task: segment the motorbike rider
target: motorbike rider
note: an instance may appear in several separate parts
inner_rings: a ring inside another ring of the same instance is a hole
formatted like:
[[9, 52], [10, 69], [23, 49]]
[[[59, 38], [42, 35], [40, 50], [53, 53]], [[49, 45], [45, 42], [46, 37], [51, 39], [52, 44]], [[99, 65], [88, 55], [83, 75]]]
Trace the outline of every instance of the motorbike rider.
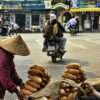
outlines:
[[55, 40], [58, 45], [59, 45], [60, 49], [59, 50], [60, 52], [64, 52], [66, 42], [66, 38], [63, 36], [63, 32], [65, 32], [64, 28], [62, 26], [57, 20], [57, 18], [55, 14], [50, 14], [50, 23], [48, 25], [47, 29], [45, 31], [44, 37], [48, 38], [50, 40]]
[[47, 31], [50, 26], [50, 12], [47, 16], [47, 20], [45, 20], [43, 31], [44, 35], [43, 33], [43, 36], [45, 39], [43, 43], [43, 47], [42, 51], [45, 52], [46, 52], [47, 48], [47, 43], [48, 39], [47, 34], [49, 34]]
[[74, 25], [75, 27], [77, 23], [76, 17], [75, 19], [75, 16], [71, 16], [73, 17], [69, 20], [68, 24], [69, 22], [70, 26], [69, 28], [70, 32], [71, 32], [71, 31]]

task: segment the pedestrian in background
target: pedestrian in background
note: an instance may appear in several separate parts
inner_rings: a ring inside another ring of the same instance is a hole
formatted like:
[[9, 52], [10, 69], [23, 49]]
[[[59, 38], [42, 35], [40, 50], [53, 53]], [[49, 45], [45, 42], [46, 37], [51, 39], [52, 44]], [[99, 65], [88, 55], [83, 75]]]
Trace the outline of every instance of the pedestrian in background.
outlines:
[[73, 26], [76, 26], [77, 22], [76, 18], [74, 17], [76, 16], [72, 16], [72, 17], [68, 22], [70, 25], [69, 29], [71, 33], [71, 31]]
[[26, 56], [30, 54], [30, 52], [26, 44], [20, 35], [16, 35], [16, 36], [0, 41], [0, 100], [4, 100], [3, 99], [5, 95], [6, 90], [7, 90], [11, 93], [16, 93], [19, 99], [19, 100], [23, 100], [23, 97], [22, 96], [17, 88], [17, 85], [18, 87], [19, 85], [20, 89], [24, 88], [24, 84], [22, 80], [18, 75], [16, 71], [15, 66], [13, 59], [14, 59], [14, 55], [17, 55]]

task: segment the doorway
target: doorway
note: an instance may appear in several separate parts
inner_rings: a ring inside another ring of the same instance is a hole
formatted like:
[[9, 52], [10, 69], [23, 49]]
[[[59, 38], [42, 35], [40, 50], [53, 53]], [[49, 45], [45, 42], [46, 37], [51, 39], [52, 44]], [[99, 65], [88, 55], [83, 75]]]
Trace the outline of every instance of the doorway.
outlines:
[[16, 14], [16, 21], [15, 21], [20, 27], [21, 28], [25, 28], [25, 14]]
[[98, 30], [98, 21], [99, 23], [98, 19], [99, 21], [99, 16], [95, 16], [94, 19], [93, 28], [94, 30]]

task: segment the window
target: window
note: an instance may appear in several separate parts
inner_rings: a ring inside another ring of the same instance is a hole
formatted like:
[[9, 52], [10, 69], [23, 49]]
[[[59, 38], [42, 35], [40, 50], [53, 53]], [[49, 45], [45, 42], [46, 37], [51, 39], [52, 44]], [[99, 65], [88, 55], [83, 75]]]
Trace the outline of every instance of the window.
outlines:
[[39, 15], [32, 15], [32, 25], [39, 25]]

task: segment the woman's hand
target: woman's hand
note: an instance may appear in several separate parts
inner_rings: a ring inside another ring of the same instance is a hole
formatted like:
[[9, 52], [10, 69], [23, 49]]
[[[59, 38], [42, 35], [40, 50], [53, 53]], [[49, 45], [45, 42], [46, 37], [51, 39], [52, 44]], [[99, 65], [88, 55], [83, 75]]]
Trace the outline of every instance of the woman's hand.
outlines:
[[90, 88], [94, 93], [95, 89], [90, 83]]
[[19, 89], [24, 89], [24, 85], [26, 84], [23, 83], [22, 84], [21, 83], [19, 87], [21, 88]]
[[17, 90], [16, 91], [16, 95], [18, 96], [19, 100], [24, 100], [24, 96]]

